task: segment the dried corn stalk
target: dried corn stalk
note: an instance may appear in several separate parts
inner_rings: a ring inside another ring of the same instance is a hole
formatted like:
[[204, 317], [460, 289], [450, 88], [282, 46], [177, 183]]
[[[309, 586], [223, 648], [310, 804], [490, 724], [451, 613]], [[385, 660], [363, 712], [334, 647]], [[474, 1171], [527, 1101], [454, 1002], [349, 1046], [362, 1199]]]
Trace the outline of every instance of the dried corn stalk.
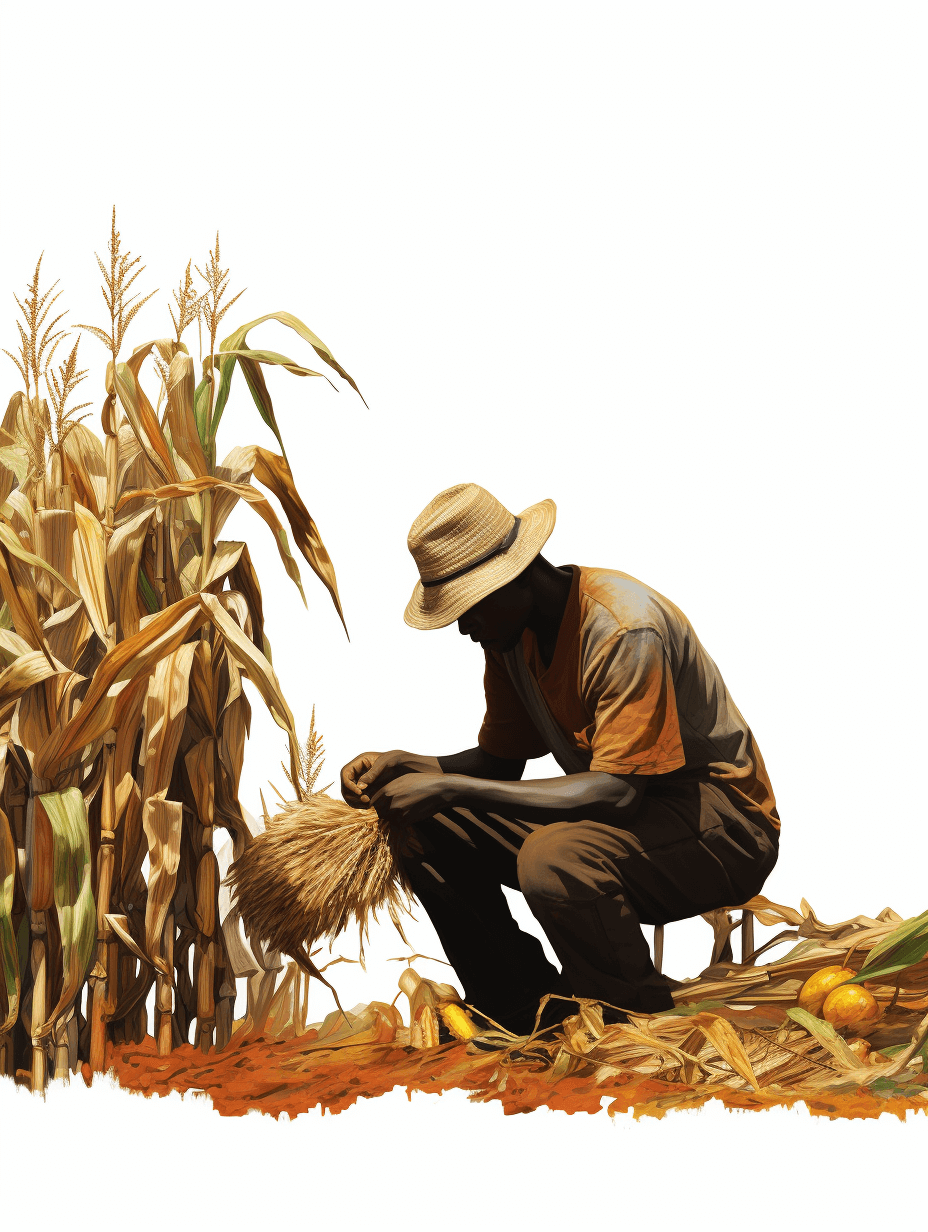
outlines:
[[[0, 422], [0, 1006], [0, 1068], [31, 1070], [33, 1086], [43, 1086], [50, 1063], [60, 1073], [86, 1060], [102, 1069], [108, 1039], [140, 1038], [148, 1028], [144, 999], [157, 979], [158, 1039], [164, 1049], [186, 1038], [195, 1018], [201, 1048], [230, 1033], [235, 980], [217, 907], [219, 878], [212, 844], [216, 825], [248, 843], [238, 791], [250, 711], [241, 680], [250, 679], [289, 740], [294, 775], [300, 759], [293, 719], [270, 661], [259, 583], [246, 544], [219, 541], [222, 524], [241, 501], [267, 524], [284, 567], [302, 595], [300, 573], [285, 529], [253, 478], [279, 497], [298, 552], [325, 584], [341, 617], [333, 566], [295, 486], [262, 370], [273, 365], [302, 376], [320, 375], [279, 354], [248, 347], [248, 331], [271, 319], [297, 333], [331, 369], [355, 385], [320, 339], [286, 312], [253, 321], [219, 342], [219, 326], [232, 302], [217, 242], [204, 269], [205, 293], [196, 293], [189, 264], [171, 310], [173, 336], [156, 338], [125, 354], [126, 333], [149, 296], [135, 293], [142, 266], [126, 252], [113, 215], [107, 253], [99, 260], [107, 318], [103, 325], [79, 326], [108, 351], [99, 437], [86, 426], [73, 395], [83, 379], [76, 342], [62, 363], [55, 352], [66, 334], [55, 288], [42, 290], [40, 262], [20, 303], [19, 344], [12, 354], [21, 382]], [[256, 446], [236, 449], [217, 463], [216, 437], [236, 369], [242, 369], [260, 415], [281, 442], [281, 457]], [[210, 342], [199, 383], [182, 334], [200, 315]], [[193, 981], [187, 967], [191, 948], [196, 956]]]

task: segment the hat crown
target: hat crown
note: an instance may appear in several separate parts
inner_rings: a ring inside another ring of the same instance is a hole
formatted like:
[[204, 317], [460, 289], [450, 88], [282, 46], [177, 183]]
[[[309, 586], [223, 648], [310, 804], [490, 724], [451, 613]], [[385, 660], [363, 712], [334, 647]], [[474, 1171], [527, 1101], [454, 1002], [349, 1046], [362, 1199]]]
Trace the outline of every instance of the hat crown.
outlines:
[[416, 563], [423, 583], [433, 582], [465, 568], [500, 546], [515, 525], [515, 516], [490, 493], [476, 483], [456, 485], [438, 494], [414, 521], [408, 536], [408, 547]]

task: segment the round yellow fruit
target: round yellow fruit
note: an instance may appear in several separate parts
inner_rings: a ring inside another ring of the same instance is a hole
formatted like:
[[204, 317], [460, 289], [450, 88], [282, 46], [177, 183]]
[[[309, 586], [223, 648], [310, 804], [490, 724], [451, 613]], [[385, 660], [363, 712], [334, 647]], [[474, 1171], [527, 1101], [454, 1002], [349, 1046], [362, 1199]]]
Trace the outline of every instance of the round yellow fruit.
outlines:
[[798, 1006], [817, 1017], [821, 1015], [825, 999], [833, 989], [850, 979], [857, 973], [852, 969], [836, 965], [819, 968], [804, 984], [799, 994]]
[[826, 997], [822, 1009], [823, 1017], [836, 1029], [854, 1028], [858, 1031], [876, 1022], [880, 1015], [880, 1008], [872, 993], [861, 985], [847, 984], [833, 988]]

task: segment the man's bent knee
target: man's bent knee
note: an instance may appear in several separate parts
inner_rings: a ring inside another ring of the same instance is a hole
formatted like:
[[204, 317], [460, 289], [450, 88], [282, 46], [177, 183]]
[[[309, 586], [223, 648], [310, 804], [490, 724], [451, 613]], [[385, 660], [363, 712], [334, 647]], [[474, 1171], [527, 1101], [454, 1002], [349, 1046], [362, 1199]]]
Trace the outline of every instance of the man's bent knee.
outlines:
[[537, 898], [562, 902], [574, 899], [596, 897], [596, 891], [591, 886], [588, 890], [578, 878], [579, 867], [576, 857], [576, 845], [571, 823], [556, 822], [541, 827], [525, 838], [518, 855], [517, 870], [520, 888], [528, 901]]

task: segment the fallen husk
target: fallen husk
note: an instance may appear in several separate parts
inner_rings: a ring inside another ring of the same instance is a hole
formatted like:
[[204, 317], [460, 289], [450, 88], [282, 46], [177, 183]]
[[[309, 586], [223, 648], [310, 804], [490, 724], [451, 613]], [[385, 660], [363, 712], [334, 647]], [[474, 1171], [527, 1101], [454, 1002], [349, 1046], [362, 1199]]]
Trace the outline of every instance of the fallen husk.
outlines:
[[[111, 1050], [110, 1060], [122, 1085], [145, 1092], [194, 1089], [208, 1091], [220, 1113], [238, 1115], [255, 1106], [274, 1115], [317, 1107], [335, 1112], [398, 1086], [430, 1092], [464, 1088], [475, 1102], [499, 1101], [509, 1114], [541, 1107], [595, 1113], [608, 1103], [608, 1112], [661, 1117], [673, 1108], [696, 1108], [715, 1098], [730, 1108], [753, 1110], [803, 1103], [810, 1113], [835, 1118], [876, 1117], [887, 1111], [905, 1120], [909, 1110], [928, 1111], [928, 960], [928, 927], [886, 911], [877, 919], [861, 916], [834, 926], [822, 924], [804, 901], [800, 913], [756, 897], [747, 905], [763, 923], [796, 925], [801, 941], [786, 957], [761, 967], [718, 962], [674, 989], [675, 1009], [657, 1015], [629, 1014], [627, 1022], [604, 1026], [602, 1006], [595, 1001], [564, 1002], [573, 1012], [561, 1025], [518, 1037], [492, 1024], [466, 1041], [435, 1042], [433, 1033], [415, 1029], [418, 1014], [430, 997], [437, 1005], [452, 998], [453, 988], [419, 979], [407, 968], [400, 981], [410, 1000], [411, 1025], [406, 1027], [396, 1007], [374, 1002], [303, 1029], [297, 1039], [236, 1038], [224, 1053], [206, 1058], [187, 1046], [171, 1054], [170, 1067], [146, 1046]], [[828, 1023], [796, 1005], [799, 989], [810, 973], [837, 960], [853, 969], [881, 1004], [881, 1017], [868, 1033], [863, 1057]], [[917, 960], [887, 976], [882, 972], [898, 953]], [[488, 1022], [473, 1008], [478, 1027]]]
[[405, 941], [399, 913], [408, 909], [410, 891], [397, 855], [395, 840], [373, 809], [356, 809], [320, 791], [284, 805], [231, 866], [227, 879], [247, 934], [293, 957], [310, 974], [319, 975], [307, 954], [314, 942], [324, 937], [335, 939], [354, 919], [359, 926], [362, 957], [369, 924], [383, 908]]

